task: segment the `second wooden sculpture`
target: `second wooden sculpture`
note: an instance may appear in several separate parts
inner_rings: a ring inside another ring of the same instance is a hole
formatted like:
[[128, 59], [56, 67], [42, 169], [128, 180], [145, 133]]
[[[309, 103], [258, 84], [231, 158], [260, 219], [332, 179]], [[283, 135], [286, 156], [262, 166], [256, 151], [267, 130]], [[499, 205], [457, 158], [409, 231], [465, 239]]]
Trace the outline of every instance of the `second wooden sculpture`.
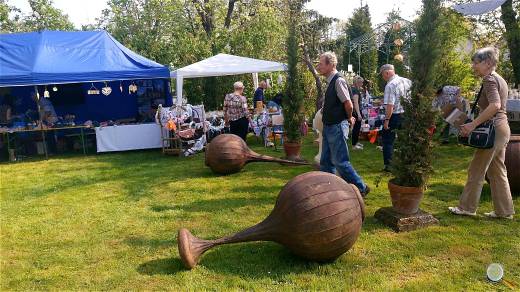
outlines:
[[253, 241], [273, 241], [284, 245], [297, 255], [313, 261], [327, 261], [335, 259], [350, 249], [358, 238], [364, 218], [364, 202], [357, 188], [338, 177], [328, 173], [315, 171], [302, 174], [294, 178], [285, 185], [279, 194], [273, 210], [268, 217], [261, 222], [234, 235], [214, 240], [205, 240], [195, 237], [185, 228], [178, 230], [178, 247], [180, 256], [185, 266], [190, 269], [197, 264], [201, 255], [212, 247], [224, 244]]

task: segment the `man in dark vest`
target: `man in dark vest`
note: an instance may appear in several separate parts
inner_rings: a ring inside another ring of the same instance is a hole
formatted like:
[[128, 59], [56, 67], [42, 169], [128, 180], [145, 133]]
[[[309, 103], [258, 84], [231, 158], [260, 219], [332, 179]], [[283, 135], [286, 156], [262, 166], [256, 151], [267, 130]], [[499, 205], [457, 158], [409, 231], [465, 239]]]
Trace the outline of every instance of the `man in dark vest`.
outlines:
[[337, 63], [337, 56], [332, 52], [326, 52], [321, 55], [317, 70], [320, 74], [326, 77], [328, 84], [324, 104], [322, 111], [323, 131], [322, 153], [320, 161], [320, 170], [326, 172], [333, 173], [337, 170], [340, 176], [347, 182], [356, 185], [360, 192], [364, 197], [369, 193], [370, 189], [363, 181], [351, 164], [347, 144], [349, 125], [354, 125], [355, 119], [352, 115], [353, 105], [350, 99], [349, 89], [345, 80], [336, 69]]

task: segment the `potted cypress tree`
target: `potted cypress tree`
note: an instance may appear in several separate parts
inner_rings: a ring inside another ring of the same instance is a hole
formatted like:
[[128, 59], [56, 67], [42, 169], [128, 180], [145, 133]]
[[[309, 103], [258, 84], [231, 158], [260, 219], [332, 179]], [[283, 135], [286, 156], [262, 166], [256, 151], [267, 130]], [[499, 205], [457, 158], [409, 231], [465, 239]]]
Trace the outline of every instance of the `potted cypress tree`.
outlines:
[[284, 148], [287, 159], [294, 160], [301, 160], [300, 156], [301, 142], [301, 134], [300, 127], [303, 121], [303, 111], [304, 89], [301, 69], [299, 63], [300, 49], [298, 43], [298, 38], [301, 29], [299, 25], [301, 19], [302, 1], [291, 1], [287, 1], [289, 9], [287, 48], [288, 70], [288, 76], [285, 90], [286, 92], [283, 110], [284, 118], [284, 127], [286, 138], [284, 144]]
[[402, 116], [402, 129], [397, 131], [396, 150], [392, 161], [391, 170], [394, 178], [389, 181], [388, 186], [391, 195], [393, 210], [401, 214], [413, 214], [417, 212], [429, 176], [432, 172], [432, 145], [430, 128], [434, 124], [435, 114], [431, 104], [434, 93], [433, 85], [436, 66], [440, 57], [440, 48], [439, 44], [441, 39], [438, 29], [441, 21], [441, 0], [423, 0], [423, 9], [416, 27], [416, 38], [412, 48], [410, 57], [412, 73], [411, 77], [413, 84], [410, 99], [401, 98], [401, 103], [404, 109]]

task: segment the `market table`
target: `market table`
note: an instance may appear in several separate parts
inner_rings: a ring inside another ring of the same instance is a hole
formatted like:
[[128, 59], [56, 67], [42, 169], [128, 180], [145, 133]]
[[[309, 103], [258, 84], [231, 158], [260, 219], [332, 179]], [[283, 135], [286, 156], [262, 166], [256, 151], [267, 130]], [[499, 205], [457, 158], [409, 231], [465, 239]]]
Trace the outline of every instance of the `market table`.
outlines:
[[6, 131], [0, 133], [6, 135], [7, 149], [10, 149], [11, 139], [10, 135], [18, 133], [40, 132], [42, 135], [43, 146], [45, 157], [48, 158], [48, 154], [45, 135], [44, 133], [50, 131], [55, 131], [53, 132], [65, 130], [79, 129], [80, 131], [79, 136], [82, 144], [83, 154], [86, 154], [85, 139], [84, 130], [91, 127], [85, 126], [71, 126], [69, 127], [43, 128], [39, 127], [32, 129], [25, 129], [21, 128], [15, 129], [10, 129]]
[[153, 122], [148, 124], [122, 125], [99, 127], [95, 127], [96, 136], [97, 152], [107, 152], [132, 150], [162, 148], [161, 127]]

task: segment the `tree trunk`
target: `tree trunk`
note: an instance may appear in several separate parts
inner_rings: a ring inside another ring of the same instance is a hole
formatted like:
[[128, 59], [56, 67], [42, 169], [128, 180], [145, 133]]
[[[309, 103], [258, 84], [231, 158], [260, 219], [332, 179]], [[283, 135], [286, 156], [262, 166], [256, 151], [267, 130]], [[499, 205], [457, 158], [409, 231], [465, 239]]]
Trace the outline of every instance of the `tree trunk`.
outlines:
[[208, 0], [193, 0], [193, 3], [201, 19], [202, 25], [208, 37], [211, 38], [213, 30], [214, 30], [213, 11], [206, 4], [210, 1]]
[[506, 34], [507, 42], [510, 54], [510, 59], [512, 64], [516, 85], [520, 85], [520, 28], [515, 10], [513, 9], [512, 0], [508, 0], [501, 6], [502, 12], [501, 19], [505, 26], [506, 30]]
[[321, 80], [318, 73], [313, 65], [309, 54], [308, 49], [305, 44], [304, 42], [301, 46], [303, 50], [304, 56], [303, 60], [307, 66], [308, 69], [314, 77], [317, 91], [318, 94], [316, 104], [316, 111], [317, 111], [322, 108], [324, 99], [323, 88]]
[[230, 28], [233, 11], [236, 0], [229, 0], [227, 14], [225, 20], [224, 26], [227, 30], [228, 29]]

